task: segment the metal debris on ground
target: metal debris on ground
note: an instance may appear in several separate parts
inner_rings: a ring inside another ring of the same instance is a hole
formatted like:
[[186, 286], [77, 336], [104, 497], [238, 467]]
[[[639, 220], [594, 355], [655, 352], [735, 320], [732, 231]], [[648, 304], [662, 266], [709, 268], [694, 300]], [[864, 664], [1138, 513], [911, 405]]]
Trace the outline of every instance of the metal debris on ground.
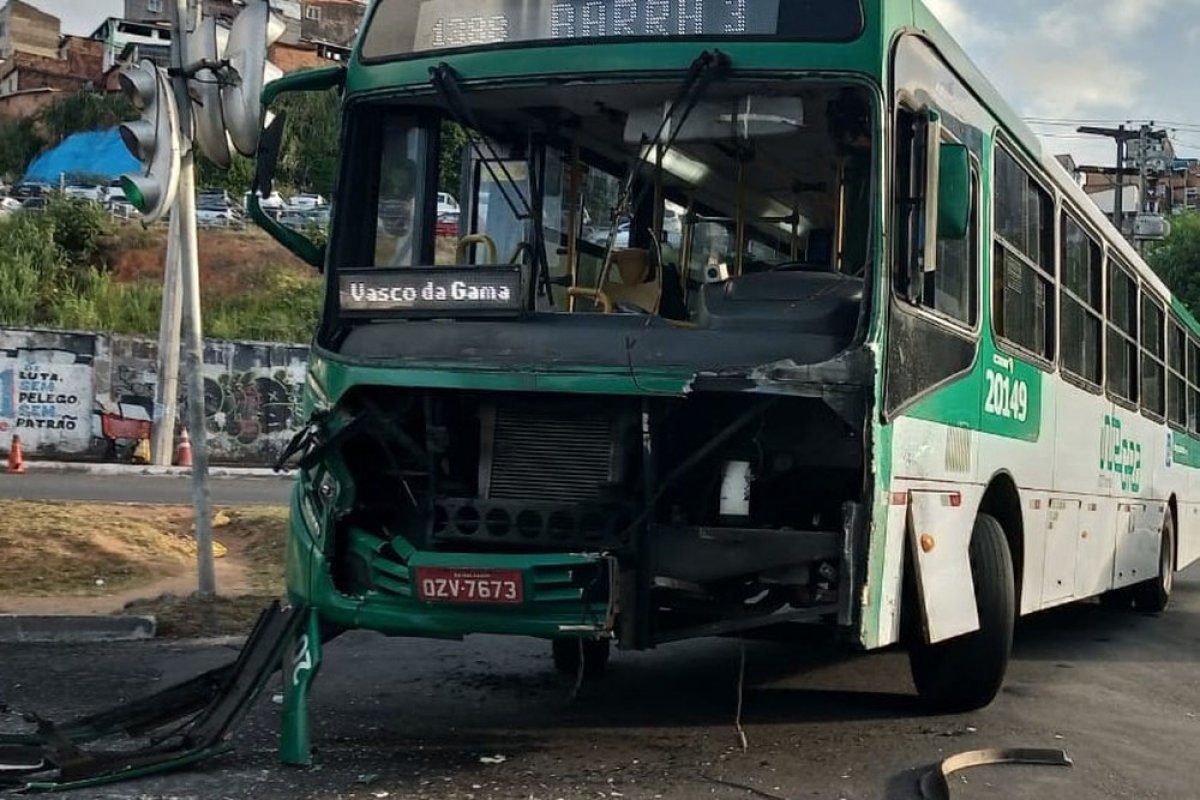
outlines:
[[920, 782], [920, 789], [923, 800], [950, 800], [949, 775], [973, 767], [1008, 764], [1040, 765], [1047, 766], [1072, 766], [1073, 762], [1063, 750], [1057, 749], [1016, 748], [1003, 749], [994, 748], [964, 752], [945, 759], [922, 776]]
[[[25, 718], [38, 726], [34, 734], [0, 734], [0, 787], [24, 786], [27, 790], [63, 790], [95, 786], [161, 772], [180, 767], [229, 751], [231, 734], [282, 661], [283, 650], [304, 617], [294, 607], [281, 608], [277, 601], [261, 614], [236, 661], [139, 700], [58, 725], [31, 713]], [[124, 738], [110, 749], [84, 749], [80, 746], [120, 736]], [[146, 741], [145, 746], [130, 748], [129, 741]]]

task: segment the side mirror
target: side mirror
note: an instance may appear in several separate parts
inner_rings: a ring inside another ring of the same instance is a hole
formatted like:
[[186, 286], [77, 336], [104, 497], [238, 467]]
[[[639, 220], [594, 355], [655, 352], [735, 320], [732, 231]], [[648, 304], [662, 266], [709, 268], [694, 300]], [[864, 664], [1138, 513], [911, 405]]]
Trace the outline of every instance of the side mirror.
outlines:
[[[270, 195], [283, 143], [286, 124], [286, 114], [281, 111], [268, 123], [260, 139], [256, 157], [255, 173], [248, 206], [251, 218], [270, 235], [305, 262], [320, 270], [325, 266], [325, 246], [315, 243], [298, 231], [287, 227], [265, 213], [261, 207], [260, 196]], [[274, 100], [287, 93], [316, 93], [341, 88], [345, 83], [346, 70], [344, 65], [292, 73], [265, 86], [262, 93], [262, 106], [269, 108]]]
[[252, 190], [265, 196], [270, 194], [281, 148], [286, 117], [286, 112], [280, 111], [267, 126], [260, 139], [256, 159], [256, 167]]
[[938, 170], [937, 217], [937, 238], [951, 240], [962, 240], [969, 235], [971, 216], [971, 184], [969, 152], [963, 144], [942, 142], [940, 146]]

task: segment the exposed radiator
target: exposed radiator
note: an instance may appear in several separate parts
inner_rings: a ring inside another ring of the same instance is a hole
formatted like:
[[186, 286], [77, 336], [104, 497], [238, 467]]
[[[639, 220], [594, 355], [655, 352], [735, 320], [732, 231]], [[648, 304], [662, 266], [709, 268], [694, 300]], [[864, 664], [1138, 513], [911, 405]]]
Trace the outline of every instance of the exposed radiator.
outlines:
[[618, 440], [612, 418], [594, 406], [588, 414], [564, 404], [539, 407], [503, 406], [484, 410], [480, 479], [481, 494], [484, 498], [570, 502], [598, 499], [603, 486], [613, 483], [616, 478]]

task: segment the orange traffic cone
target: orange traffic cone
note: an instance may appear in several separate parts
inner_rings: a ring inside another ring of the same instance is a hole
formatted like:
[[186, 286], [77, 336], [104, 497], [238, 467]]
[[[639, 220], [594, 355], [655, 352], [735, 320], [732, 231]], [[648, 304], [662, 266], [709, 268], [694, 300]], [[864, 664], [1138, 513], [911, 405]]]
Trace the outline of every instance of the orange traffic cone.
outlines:
[[7, 472], [11, 474], [22, 474], [26, 471], [24, 463], [22, 446], [19, 435], [13, 435], [12, 441], [8, 457], [7, 466]]
[[192, 467], [192, 455], [190, 442], [187, 430], [185, 427], [181, 433], [181, 437], [175, 453], [174, 462], [176, 466], [188, 467]]

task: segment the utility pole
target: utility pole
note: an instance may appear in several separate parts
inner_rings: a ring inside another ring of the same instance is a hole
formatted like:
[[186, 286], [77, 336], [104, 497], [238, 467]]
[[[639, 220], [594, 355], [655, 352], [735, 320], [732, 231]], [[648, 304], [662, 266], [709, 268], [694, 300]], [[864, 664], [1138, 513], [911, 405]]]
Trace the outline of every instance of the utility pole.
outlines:
[[1085, 126], [1077, 128], [1077, 132], [1084, 134], [1102, 136], [1114, 139], [1117, 147], [1116, 170], [1116, 185], [1113, 210], [1113, 223], [1119, 231], [1123, 231], [1123, 194], [1127, 141], [1141, 138], [1141, 131], [1130, 131], [1124, 124], [1115, 129]]
[[181, 154], [178, 192], [172, 216], [178, 219], [178, 244], [186, 350], [185, 362], [188, 398], [188, 428], [191, 435], [193, 454], [192, 478], [198, 552], [198, 592], [201, 597], [210, 597], [215, 594], [210, 493], [208, 483], [207, 443], [202, 369], [203, 363], [203, 347], [196, 218], [196, 196], [191, 104], [185, 70], [189, 63], [187, 33], [198, 25], [198, 19], [189, 13], [188, 0], [172, 0], [172, 63], [175, 73], [172, 80], [178, 107], [183, 150]]
[[154, 409], [154, 426], [152, 439], [152, 460], [156, 466], [170, 466], [173, 453], [173, 437], [177, 415], [177, 408], [182, 312], [182, 298], [179, 257], [179, 215], [171, 215], [163, 287], [163, 300], [158, 343], [158, 365]]

